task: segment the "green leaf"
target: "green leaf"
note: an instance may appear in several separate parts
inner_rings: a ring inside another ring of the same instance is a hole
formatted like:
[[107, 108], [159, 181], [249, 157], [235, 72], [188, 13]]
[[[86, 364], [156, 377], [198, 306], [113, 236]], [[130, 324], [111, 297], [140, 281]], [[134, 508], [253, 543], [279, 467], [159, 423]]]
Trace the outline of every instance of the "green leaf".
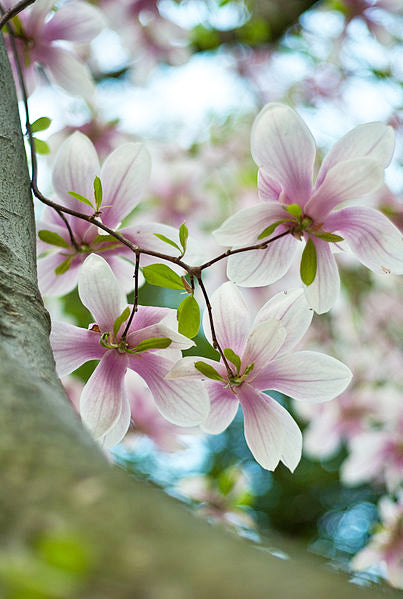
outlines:
[[162, 241], [170, 245], [179, 251], [179, 253], [181, 253], [181, 249], [180, 248], [176, 243], [165, 236], [161, 234], [155, 233], [153, 234]]
[[145, 278], [148, 283], [154, 285], [172, 289], [177, 289], [184, 290], [184, 285], [180, 276], [177, 274], [170, 268], [166, 265], [162, 264], [152, 264], [154, 265], [145, 266], [142, 270], [143, 274]]
[[68, 271], [72, 263], [74, 256], [69, 256], [61, 263], [55, 268], [55, 274], [57, 275], [61, 275]]
[[50, 149], [47, 143], [44, 141], [34, 137], [33, 140], [35, 148], [35, 151], [39, 154], [48, 154], [50, 153]]
[[257, 237], [258, 240], [262, 239], [271, 235], [279, 225], [285, 222], [290, 222], [290, 219], [284, 219], [276, 221], [263, 230], [261, 234]]
[[189, 338], [192, 338], [196, 336], [200, 327], [200, 309], [197, 302], [193, 296], [188, 296], [182, 301], [177, 310], [178, 328], [178, 332]]
[[94, 195], [96, 207], [97, 212], [98, 211], [102, 203], [102, 195], [103, 197], [102, 184], [100, 179], [97, 175], [94, 180], [93, 187], [94, 185]]
[[129, 318], [130, 314], [130, 309], [128, 305], [123, 311], [120, 316], [117, 317], [114, 323], [113, 328], [113, 333], [116, 340], [117, 335], [122, 324]]
[[302, 210], [299, 204], [294, 203], [285, 207], [286, 211], [290, 213], [292, 215], [297, 218], [300, 218], [302, 214]]
[[246, 368], [244, 372], [244, 373], [243, 377], [244, 376], [246, 377], [254, 368], [254, 362], [250, 364], [246, 367]]
[[34, 121], [31, 125], [31, 129], [32, 133], [34, 133], [46, 130], [50, 125], [51, 123], [51, 119], [47, 117], [41, 117]]
[[133, 349], [128, 351], [130, 353], [139, 353], [153, 349], [164, 349], [170, 346], [172, 342], [172, 340], [168, 338], [163, 337], [159, 338], [152, 338], [146, 339], [138, 343], [138, 345]]
[[312, 232], [315, 236], [325, 241], [330, 242], [339, 242], [344, 240], [344, 238], [338, 235], [328, 232]]
[[64, 248], [69, 249], [70, 245], [58, 234], [54, 232], [47, 230], [40, 230], [38, 233], [38, 237], [44, 242], [55, 246]]
[[231, 349], [229, 348], [225, 348], [224, 350], [224, 354], [227, 359], [228, 360], [236, 367], [237, 371], [238, 375], [239, 374], [241, 366], [241, 360], [239, 356]]
[[95, 210], [95, 208], [93, 204], [86, 198], [80, 194], [72, 191], [70, 191], [66, 192], [74, 198], [84, 203], [89, 206]]
[[188, 229], [185, 223], [185, 222], [180, 226], [179, 231], [179, 238], [181, 245], [183, 249], [183, 254], [186, 252], [188, 236], [189, 234]]
[[215, 370], [215, 368], [210, 365], [206, 363], [201, 361], [198, 361], [194, 363], [195, 368], [202, 374], [206, 377], [213, 380], [224, 381], [226, 380]]
[[112, 235], [107, 234], [105, 235], [97, 235], [95, 238], [91, 243], [92, 245], [101, 243], [109, 241], [113, 241], [118, 242], [118, 240]]
[[317, 258], [316, 249], [314, 244], [311, 238], [309, 238], [304, 249], [302, 256], [300, 267], [300, 273], [301, 279], [304, 284], [308, 286], [312, 284], [315, 278], [317, 270]]

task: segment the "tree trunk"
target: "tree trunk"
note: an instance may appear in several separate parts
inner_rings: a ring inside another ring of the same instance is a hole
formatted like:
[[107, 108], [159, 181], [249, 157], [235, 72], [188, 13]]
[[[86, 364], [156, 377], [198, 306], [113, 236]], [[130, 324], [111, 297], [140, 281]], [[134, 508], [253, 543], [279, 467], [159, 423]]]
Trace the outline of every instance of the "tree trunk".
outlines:
[[34, 217], [26, 161], [17, 108], [14, 86], [3, 43], [0, 38], [0, 396], [0, 536], [0, 595], [5, 598], [42, 599], [74, 598], [99, 599], [143, 598], [148, 599], [200, 599], [248, 597], [294, 598], [342, 598], [395, 596], [390, 589], [362, 589], [347, 583], [346, 577], [327, 568], [322, 561], [284, 540], [274, 539], [293, 556], [288, 560], [281, 560], [247, 542], [210, 525], [193, 516], [186, 507], [149, 484], [132, 479], [126, 474], [111, 466], [83, 428], [70, 406], [55, 373], [48, 337], [50, 321], [39, 294], [36, 282]]

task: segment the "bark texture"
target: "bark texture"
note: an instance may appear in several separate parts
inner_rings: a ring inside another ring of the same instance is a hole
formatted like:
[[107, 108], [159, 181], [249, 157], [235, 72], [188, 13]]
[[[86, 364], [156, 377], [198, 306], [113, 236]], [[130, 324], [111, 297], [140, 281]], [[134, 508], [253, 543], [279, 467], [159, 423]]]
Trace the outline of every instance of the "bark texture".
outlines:
[[148, 599], [277, 598], [352, 598], [393, 597], [396, 593], [386, 588], [362, 589], [347, 583], [345, 576], [330, 570], [321, 561], [283, 540], [276, 539], [273, 544], [290, 553], [290, 559], [282, 560], [196, 518], [182, 505], [150, 485], [133, 479], [110, 465], [83, 428], [70, 408], [56, 375], [48, 341], [49, 319], [36, 285], [34, 220], [27, 168], [19, 121], [14, 87], [3, 44], [0, 38], [0, 481], [0, 597], [7, 599], [118, 599], [131, 598]]

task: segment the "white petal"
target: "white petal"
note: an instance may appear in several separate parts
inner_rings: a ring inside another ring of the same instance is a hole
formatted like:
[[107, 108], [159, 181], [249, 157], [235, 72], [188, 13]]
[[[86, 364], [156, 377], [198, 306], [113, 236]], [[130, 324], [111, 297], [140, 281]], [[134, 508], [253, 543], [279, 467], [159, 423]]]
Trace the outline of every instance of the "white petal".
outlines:
[[61, 377], [71, 373], [84, 363], [90, 360], [97, 359], [101, 359], [106, 350], [99, 344], [100, 334], [80, 328], [68, 323], [56, 322], [52, 322], [52, 328], [50, 340], [56, 363], [57, 374]]
[[286, 195], [291, 203], [297, 203], [303, 206], [311, 193], [312, 185], [313, 168], [316, 152], [315, 142], [309, 130], [299, 115], [286, 105], [276, 103], [272, 103], [265, 106], [255, 119], [251, 134], [251, 150], [254, 161], [273, 179], [281, 184]]
[[301, 351], [290, 354], [286, 354], [274, 360], [263, 369], [255, 379], [253, 383], [256, 388], [277, 390], [295, 399], [316, 402], [331, 400], [345, 390], [352, 378], [352, 374], [348, 367], [337, 359], [320, 353], [308, 351]]
[[[240, 247], [244, 245], [254, 245], [264, 240], [258, 240], [258, 236], [271, 224], [282, 219], [287, 218], [287, 212], [276, 202], [258, 204], [249, 208], [243, 209], [228, 218], [218, 229], [213, 232], [213, 236], [220, 245], [234, 247]], [[282, 230], [276, 230], [273, 236], [277, 235]]]
[[232, 422], [238, 410], [239, 402], [238, 398], [230, 389], [226, 389], [223, 383], [210, 381], [207, 385], [208, 392], [210, 400], [210, 409], [208, 417], [201, 427], [205, 432], [212, 434], [218, 434], [224, 431]]
[[127, 338], [130, 347], [134, 347], [141, 341], [152, 338], [167, 338], [171, 339], [171, 344], [168, 349], [183, 350], [190, 348], [196, 344], [193, 341], [187, 337], [176, 332], [162, 323], [157, 323], [141, 329], [130, 332]]
[[350, 248], [364, 265], [376, 272], [386, 274], [392, 273], [397, 274], [403, 274], [403, 240], [402, 233], [391, 222], [388, 218], [378, 211], [370, 208], [356, 206], [344, 209], [336, 212], [328, 217], [326, 221], [333, 230], [337, 230], [346, 239]]
[[60, 251], [56, 252], [38, 259], [37, 270], [38, 268], [38, 284], [42, 295], [47, 296], [62, 296], [73, 290], [77, 284], [79, 272], [81, 265], [81, 260], [77, 258], [73, 260], [72, 264], [68, 271], [60, 275], [56, 275], [55, 270], [66, 258]]
[[109, 350], [105, 354], [83, 389], [80, 402], [80, 413], [83, 421], [89, 429], [95, 438], [103, 437], [106, 434], [117, 424], [121, 414], [124, 391], [124, 377], [127, 367], [127, 359], [126, 355], [121, 355], [115, 350]]
[[151, 168], [151, 159], [147, 149], [142, 143], [128, 143], [119, 147], [106, 159], [101, 172], [101, 180], [103, 187], [103, 204], [102, 221], [112, 228], [116, 227], [136, 206], [140, 200], [145, 190], [149, 180]]
[[302, 448], [302, 435], [296, 423], [287, 411], [277, 402], [268, 396], [254, 389], [245, 383], [239, 390], [239, 395], [244, 415], [245, 439], [256, 461], [265, 469], [274, 470], [277, 466], [280, 460], [293, 472], [300, 460]]
[[331, 149], [323, 161], [318, 176], [317, 184], [319, 185], [325, 177], [327, 172], [338, 163], [359, 158], [369, 157], [377, 161], [386, 169], [391, 160], [394, 148], [394, 132], [392, 127], [379, 122], [373, 122], [358, 126], [342, 137]]
[[321, 223], [331, 211], [334, 208], [343, 202], [360, 198], [362, 196], [375, 191], [383, 184], [384, 178], [384, 170], [382, 164], [371, 158], [358, 158], [360, 159], [351, 160], [338, 163], [328, 171], [324, 180], [314, 193], [305, 208], [305, 213], [317, 223]]
[[89, 100], [93, 95], [95, 88], [89, 68], [79, 60], [76, 57], [73, 53], [62, 48], [52, 45], [48, 47], [47, 63], [43, 66], [47, 66], [50, 74], [54, 81], [69, 93], [73, 95], [77, 95]]
[[102, 437], [99, 440], [101, 445], [106, 448], [111, 448], [118, 444], [122, 440], [126, 434], [128, 430], [130, 425], [131, 417], [130, 405], [126, 396], [125, 388], [123, 390], [122, 403], [122, 407], [120, 415], [118, 419], [111, 429]]
[[248, 338], [245, 350], [242, 357], [242, 367], [244, 368], [253, 363], [254, 367], [248, 378], [248, 382], [251, 382], [279, 351], [283, 345], [286, 335], [286, 330], [278, 320], [272, 320], [260, 323], [254, 328]]
[[319, 314], [325, 313], [334, 305], [338, 298], [340, 289], [340, 279], [337, 264], [331, 249], [331, 244], [317, 238], [312, 238], [316, 248], [317, 260], [317, 270], [315, 278], [312, 284], [304, 287], [306, 299], [309, 305]]
[[269, 176], [264, 170], [263, 168], [260, 168], [258, 172], [258, 193], [260, 200], [267, 202], [277, 202], [282, 191], [282, 188], [280, 184]]
[[195, 362], [202, 361], [211, 366], [225, 379], [227, 376], [225, 366], [220, 362], [207, 358], [196, 356], [186, 356], [176, 362], [167, 374], [165, 379], [188, 378], [195, 380], [208, 380], [200, 371], [195, 368]]
[[205, 387], [200, 383], [188, 380], [170, 380], [165, 377], [174, 364], [160, 355], [148, 352], [137, 356], [130, 356], [130, 368], [139, 374], [147, 384], [153, 395], [155, 403], [159, 411], [168, 421], [181, 426], [194, 426], [200, 424], [206, 419], [209, 409], [209, 399]]
[[278, 319], [285, 328], [287, 334], [283, 345], [281, 348], [281, 354], [290, 351], [300, 340], [308, 329], [313, 317], [313, 310], [309, 307], [305, 297], [303, 289], [299, 288], [279, 293], [269, 300], [259, 311], [255, 319], [254, 326], [267, 320]]
[[298, 242], [292, 235], [288, 235], [283, 238], [277, 240], [270, 244], [267, 249], [250, 251], [233, 255], [229, 257], [227, 271], [228, 278], [232, 281], [242, 286], [249, 287], [256, 287], [268, 285], [280, 279], [289, 269], [294, 259], [298, 246]]
[[[212, 295], [210, 300], [212, 311], [215, 330], [218, 342], [222, 348], [231, 348], [236, 354], [241, 355], [249, 330], [249, 325], [250, 319], [248, 307], [238, 288], [232, 282], [227, 282], [220, 286]], [[206, 337], [212, 344], [211, 329], [207, 309], [203, 316], [203, 329]]]
[[91, 254], [85, 261], [80, 271], [78, 288], [81, 301], [88, 308], [102, 332], [111, 331], [116, 318], [122, 313], [127, 303], [125, 295], [119, 286], [110, 266], [103, 258], [95, 254]]

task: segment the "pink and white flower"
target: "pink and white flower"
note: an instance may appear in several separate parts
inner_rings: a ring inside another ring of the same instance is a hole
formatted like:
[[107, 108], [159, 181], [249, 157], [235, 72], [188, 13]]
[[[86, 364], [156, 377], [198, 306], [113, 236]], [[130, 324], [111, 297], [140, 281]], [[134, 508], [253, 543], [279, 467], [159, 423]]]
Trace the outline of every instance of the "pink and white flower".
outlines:
[[[101, 31], [105, 25], [105, 18], [97, 8], [83, 1], [74, 1], [66, 3], [56, 11], [51, 12], [56, 0], [37, 0], [34, 4], [20, 13], [14, 27], [17, 36], [16, 40], [28, 90], [32, 92], [36, 84], [38, 72], [37, 65], [44, 67], [49, 76], [59, 85], [71, 94], [90, 98], [94, 91], [94, 86], [89, 69], [70, 49], [66, 49], [60, 42], [90, 43]], [[16, 4], [15, 0], [4, 0], [3, 8], [7, 9], [11, 8]]]
[[[57, 195], [56, 200], [62, 205], [88, 215], [94, 214], [94, 209], [67, 193], [72, 191], [94, 202], [94, 179], [99, 176], [103, 189], [103, 198], [100, 211], [102, 222], [111, 228], [116, 229], [124, 218], [136, 207], [144, 193], [149, 180], [151, 165], [151, 159], [145, 146], [141, 143], [127, 143], [120, 146], [109, 155], [101, 169], [94, 145], [86, 136], [79, 132], [75, 132], [62, 145], [57, 155], [53, 170], [53, 185]], [[76, 244], [74, 247], [67, 228], [59, 215], [51, 208], [46, 208], [38, 225], [38, 231], [45, 230], [58, 234], [64, 242], [64, 247], [55, 246], [39, 241], [38, 253], [47, 252], [38, 262], [38, 274], [40, 290], [45, 295], [64, 295], [76, 286], [80, 267], [89, 253], [101, 253], [113, 270], [119, 281], [127, 292], [133, 288], [133, 254], [127, 247], [107, 237], [103, 239], [97, 226], [79, 218], [65, 214]], [[171, 238], [176, 229], [155, 222], [119, 230], [133, 242], [150, 250], [165, 251], [166, 245], [153, 234], [162, 233]]]
[[230, 256], [228, 264], [228, 277], [241, 286], [263, 286], [278, 280], [287, 272], [294, 260], [298, 247], [298, 240], [303, 239], [309, 244], [310, 256], [315, 255], [317, 264], [311, 273], [311, 281], [306, 281], [305, 292], [309, 304], [319, 313], [327, 312], [337, 299], [339, 288], [339, 275], [332, 249], [336, 241], [344, 240], [362, 263], [374, 272], [403, 274], [403, 244], [401, 232], [381, 213], [371, 208], [355, 206], [339, 209], [340, 205], [349, 200], [355, 200], [378, 189], [382, 185], [384, 169], [390, 162], [394, 146], [393, 128], [375, 122], [356, 127], [335, 144], [323, 161], [314, 186], [313, 176], [316, 153], [316, 145], [311, 133], [299, 115], [286, 105], [272, 103], [265, 106], [256, 118], [251, 135], [252, 156], [259, 167], [258, 188], [262, 203], [242, 210], [229, 218], [215, 233], [216, 240], [224, 246], [239, 247], [258, 243], [258, 238], [270, 225], [279, 224], [262, 239], [263, 242], [287, 230], [289, 234], [269, 245], [266, 250], [257, 250]]
[[[171, 379], [183, 377], [192, 380], [205, 379], [211, 402], [210, 412], [202, 427], [206, 432], [217, 434], [229, 426], [236, 414], [240, 402], [244, 415], [245, 437], [248, 445], [256, 460], [266, 469], [273, 470], [281, 460], [292, 472], [300, 460], [302, 444], [301, 432], [292, 417], [279, 403], [262, 391], [267, 390], [276, 390], [299, 400], [318, 402], [332, 399], [344, 390], [351, 380], [351, 371], [343, 364], [330, 356], [310, 351], [289, 352], [302, 337], [309, 326], [313, 313], [307, 304], [301, 288], [276, 295], [259, 310], [249, 334], [249, 312], [246, 304], [236, 286], [229, 282], [223, 285], [212, 295], [211, 302], [217, 339], [226, 354], [231, 375], [223, 361], [185, 357], [176, 364], [167, 376]], [[211, 340], [207, 314], [205, 314], [203, 324], [206, 336]]]
[[[208, 397], [202, 385], [193, 382], [165, 380], [165, 376], [180, 356], [180, 351], [193, 345], [192, 341], [174, 331], [171, 325], [176, 320], [175, 311], [167, 308], [140, 306], [126, 335], [125, 329], [129, 311], [126, 304], [126, 298], [107, 262], [99, 256], [92, 254], [86, 260], [81, 269], [79, 281], [79, 294], [82, 302], [94, 316], [96, 323], [87, 330], [65, 323], [53, 323], [51, 338], [58, 373], [60, 377], [67, 375], [89, 360], [101, 360], [83, 389], [80, 401], [80, 412], [82, 419], [95, 438], [108, 448], [121, 440], [127, 431], [130, 423], [130, 408], [125, 389], [124, 380], [127, 369], [133, 369], [144, 380], [151, 391], [158, 409], [166, 419], [180, 426], [196, 426], [206, 419], [209, 407]], [[127, 313], [119, 324], [118, 319], [125, 309]], [[157, 344], [163, 339], [165, 344]], [[164, 345], [167, 349], [159, 349]]]

